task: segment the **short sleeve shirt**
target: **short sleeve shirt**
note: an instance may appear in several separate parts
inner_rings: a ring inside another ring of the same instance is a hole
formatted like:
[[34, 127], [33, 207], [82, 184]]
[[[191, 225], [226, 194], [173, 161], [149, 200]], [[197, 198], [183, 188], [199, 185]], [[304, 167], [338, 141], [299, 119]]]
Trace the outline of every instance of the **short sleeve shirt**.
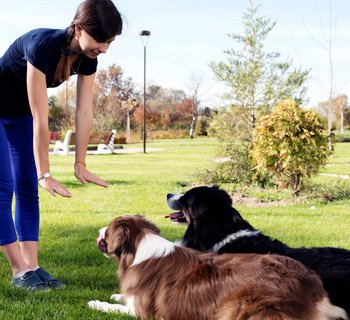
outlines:
[[[60, 85], [60, 83], [54, 83], [53, 78], [63, 50], [66, 45], [67, 33], [67, 29], [46, 29], [42, 28], [33, 30], [23, 35], [14, 42], [8, 49], [0, 60], [0, 117], [12, 117], [28, 115], [31, 113], [28, 99], [26, 82], [27, 62], [28, 62], [46, 75], [46, 83], [48, 88]], [[83, 55], [75, 61], [72, 66], [71, 75], [75, 74], [90, 75], [96, 72], [97, 68], [97, 58], [91, 59]]]

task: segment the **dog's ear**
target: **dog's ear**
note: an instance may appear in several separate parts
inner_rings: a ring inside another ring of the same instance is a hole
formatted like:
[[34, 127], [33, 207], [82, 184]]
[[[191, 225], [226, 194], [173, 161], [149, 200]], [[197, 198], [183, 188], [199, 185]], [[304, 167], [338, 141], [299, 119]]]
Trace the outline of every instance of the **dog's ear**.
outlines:
[[192, 208], [191, 215], [194, 219], [198, 219], [198, 218], [206, 216], [208, 212], [212, 216], [213, 216], [212, 212], [216, 212], [225, 208], [230, 207], [231, 209], [232, 204], [232, 200], [230, 196], [226, 191], [221, 189], [216, 185], [205, 189], [205, 193], [200, 198], [195, 200], [190, 207]]
[[135, 215], [135, 225], [137, 232], [140, 232], [142, 230], [151, 232], [158, 235], [160, 234], [160, 229], [153, 223], [145, 218], [144, 216], [140, 215]]
[[220, 187], [216, 185], [212, 187], [212, 188], [222, 200], [224, 203], [230, 206], [232, 206], [232, 199], [228, 193], [224, 190], [219, 188]]
[[112, 225], [107, 229], [106, 233], [107, 245], [108, 253], [113, 254], [117, 255], [115, 256], [120, 256], [121, 254], [127, 246], [129, 238], [130, 233], [130, 229], [128, 224], [126, 223], [122, 223], [117, 225]]

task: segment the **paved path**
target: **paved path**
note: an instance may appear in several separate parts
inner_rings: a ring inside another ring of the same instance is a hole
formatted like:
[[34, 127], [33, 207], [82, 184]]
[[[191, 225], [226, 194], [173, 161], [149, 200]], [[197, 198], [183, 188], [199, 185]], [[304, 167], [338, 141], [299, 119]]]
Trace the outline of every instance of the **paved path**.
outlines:
[[[143, 154], [143, 148], [123, 148], [119, 149], [115, 149], [115, 153], [121, 153], [119, 154], [130, 153], [138, 153], [142, 152]], [[165, 149], [159, 148], [147, 148], [146, 146], [146, 153], [151, 152], [155, 152], [164, 150]]]
[[[143, 148], [116, 148], [114, 153], [117, 154], [121, 154], [138, 153], [143, 153]], [[159, 148], [147, 148], [146, 146], [146, 153], [153, 152], [161, 151], [165, 149]], [[88, 149], [87, 154], [103, 154], [101, 153], [97, 153], [97, 151], [95, 150], [89, 150]], [[70, 151], [69, 155], [70, 154], [71, 155], [75, 154], [75, 151]], [[52, 151], [50, 151], [50, 155], [54, 155]], [[108, 154], [110, 153], [105, 153]]]

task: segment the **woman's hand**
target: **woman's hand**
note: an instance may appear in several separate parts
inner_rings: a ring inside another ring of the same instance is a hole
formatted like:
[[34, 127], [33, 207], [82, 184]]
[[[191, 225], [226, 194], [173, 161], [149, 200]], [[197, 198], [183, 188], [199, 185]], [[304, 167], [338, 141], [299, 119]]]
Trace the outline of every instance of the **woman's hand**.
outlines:
[[77, 162], [75, 165], [75, 169], [74, 174], [77, 179], [82, 183], [84, 184], [89, 183], [93, 183], [100, 186], [104, 187], [108, 187], [108, 184], [103, 180], [86, 169], [85, 164], [84, 164], [81, 162]]
[[39, 184], [54, 196], [58, 195], [57, 194], [62, 196], [63, 197], [71, 197], [71, 193], [59, 182], [51, 176], [44, 179], [39, 180]]

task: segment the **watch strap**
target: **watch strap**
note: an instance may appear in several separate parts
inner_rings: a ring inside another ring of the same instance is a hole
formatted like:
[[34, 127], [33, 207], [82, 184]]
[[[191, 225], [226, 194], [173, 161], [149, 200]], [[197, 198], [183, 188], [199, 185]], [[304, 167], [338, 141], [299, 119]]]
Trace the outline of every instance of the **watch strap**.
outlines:
[[47, 172], [45, 173], [41, 176], [38, 178], [38, 182], [49, 177], [51, 177], [51, 176], [50, 172]]

